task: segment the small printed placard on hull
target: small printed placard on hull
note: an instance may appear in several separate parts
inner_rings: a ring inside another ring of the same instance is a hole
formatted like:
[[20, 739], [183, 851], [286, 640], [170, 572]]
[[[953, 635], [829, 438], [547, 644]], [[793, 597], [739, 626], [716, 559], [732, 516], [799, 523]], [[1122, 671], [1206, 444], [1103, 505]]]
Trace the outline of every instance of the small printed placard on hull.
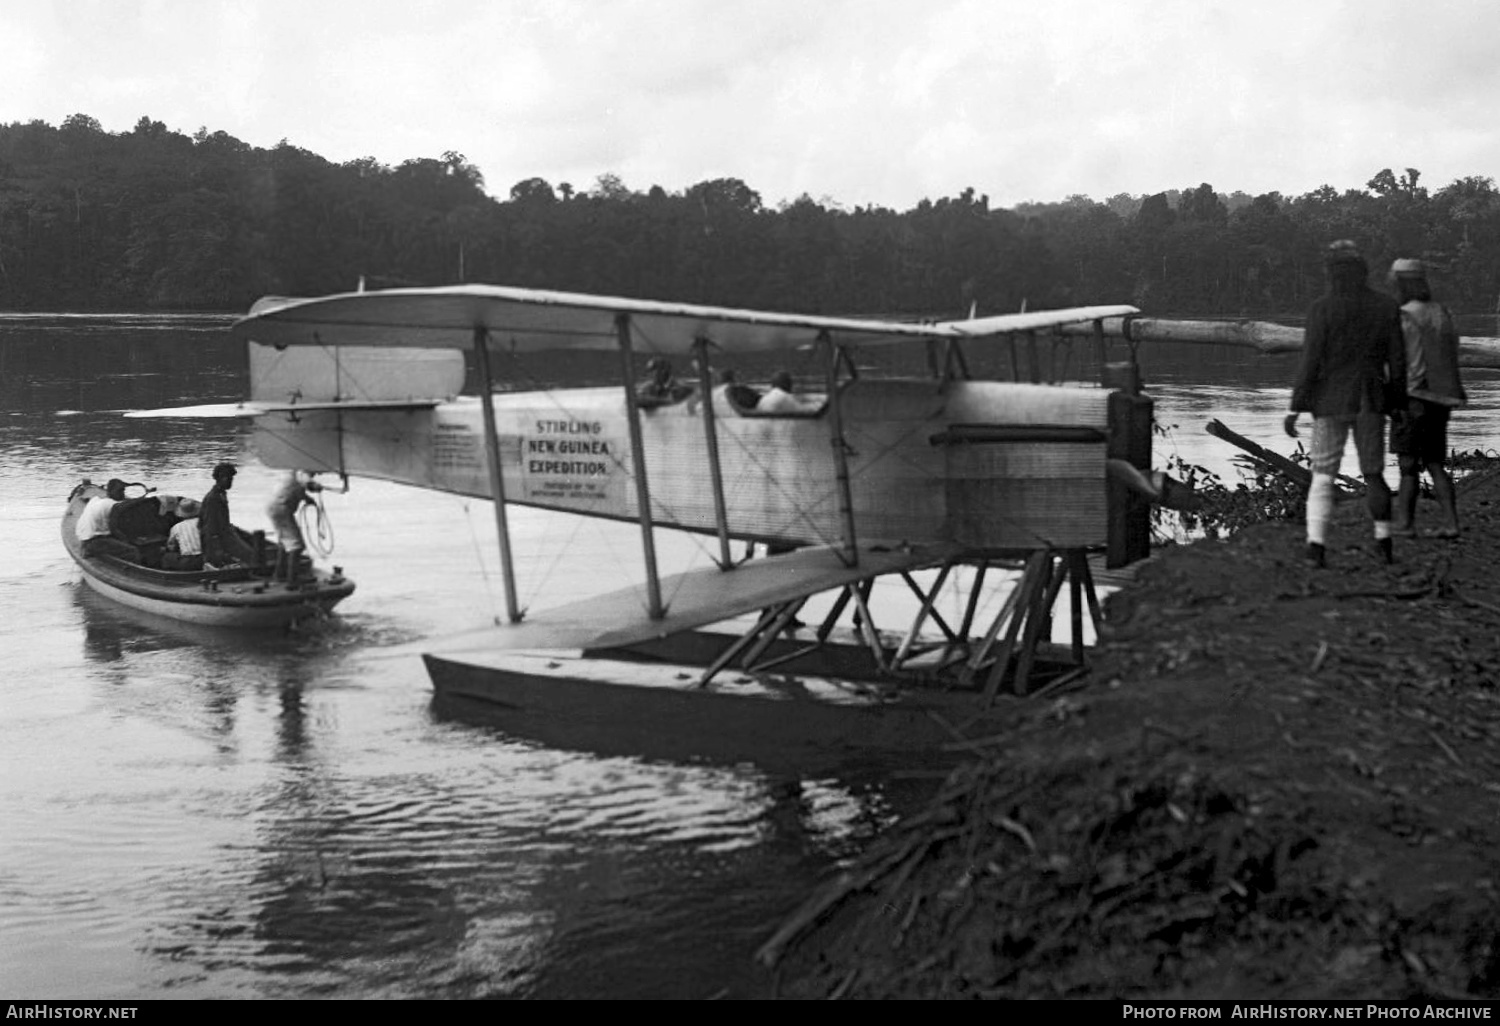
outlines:
[[483, 471], [484, 466], [482, 438], [465, 423], [450, 421], [440, 421], [435, 424], [432, 439], [432, 466], [440, 473]]

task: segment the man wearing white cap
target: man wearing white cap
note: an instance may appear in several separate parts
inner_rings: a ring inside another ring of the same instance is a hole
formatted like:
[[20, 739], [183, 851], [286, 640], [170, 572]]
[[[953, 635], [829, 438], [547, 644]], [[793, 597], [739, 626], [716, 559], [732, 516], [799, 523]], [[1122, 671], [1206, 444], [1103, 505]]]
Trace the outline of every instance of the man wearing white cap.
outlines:
[[167, 570], [194, 571], [203, 569], [202, 545], [198, 518], [201, 511], [200, 503], [191, 499], [179, 499], [177, 506], [177, 516], [181, 518], [170, 530], [162, 557], [162, 567]]
[[1439, 504], [1441, 523], [1428, 534], [1440, 538], [1458, 538], [1459, 532], [1454, 485], [1445, 464], [1448, 450], [1447, 426], [1451, 409], [1464, 405], [1466, 396], [1459, 377], [1458, 336], [1450, 312], [1433, 300], [1422, 261], [1405, 257], [1394, 262], [1389, 276], [1400, 303], [1406, 356], [1408, 403], [1392, 413], [1391, 449], [1398, 457], [1400, 473], [1393, 528], [1397, 534], [1412, 535], [1421, 468], [1425, 466], [1433, 482], [1433, 492]]
[[1399, 308], [1392, 299], [1368, 287], [1368, 266], [1352, 241], [1340, 240], [1330, 245], [1324, 255], [1330, 290], [1311, 306], [1306, 321], [1302, 357], [1284, 427], [1295, 438], [1299, 413], [1310, 411], [1315, 419], [1310, 457], [1312, 476], [1306, 504], [1307, 556], [1315, 567], [1325, 567], [1327, 539], [1334, 501], [1334, 485], [1349, 434], [1353, 432], [1379, 555], [1387, 563], [1392, 561], [1391, 493], [1383, 479], [1385, 414], [1405, 406], [1406, 360]]

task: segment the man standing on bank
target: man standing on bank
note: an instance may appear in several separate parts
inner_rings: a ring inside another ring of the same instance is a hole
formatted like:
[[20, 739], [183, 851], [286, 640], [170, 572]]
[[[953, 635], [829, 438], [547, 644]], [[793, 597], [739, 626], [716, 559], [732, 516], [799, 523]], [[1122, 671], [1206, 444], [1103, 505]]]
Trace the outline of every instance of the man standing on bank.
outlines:
[[1311, 456], [1312, 479], [1306, 503], [1307, 557], [1314, 566], [1325, 567], [1327, 538], [1334, 500], [1335, 483], [1349, 433], [1353, 433], [1378, 550], [1385, 563], [1393, 560], [1390, 490], [1383, 479], [1385, 414], [1406, 406], [1406, 358], [1400, 311], [1394, 300], [1368, 287], [1368, 266], [1352, 241], [1338, 240], [1324, 251], [1330, 290], [1312, 305], [1306, 319], [1302, 357], [1284, 427], [1288, 435], [1297, 437], [1296, 421], [1302, 411], [1314, 416]]
[[1421, 468], [1425, 466], [1430, 475], [1442, 522], [1427, 534], [1433, 537], [1453, 539], [1459, 536], [1454, 485], [1445, 464], [1448, 452], [1447, 426], [1451, 410], [1466, 403], [1458, 366], [1458, 336], [1450, 311], [1433, 300], [1422, 261], [1408, 258], [1394, 261], [1389, 277], [1401, 308], [1406, 357], [1408, 403], [1392, 413], [1391, 449], [1398, 456], [1400, 475], [1393, 525], [1395, 535], [1412, 536]]

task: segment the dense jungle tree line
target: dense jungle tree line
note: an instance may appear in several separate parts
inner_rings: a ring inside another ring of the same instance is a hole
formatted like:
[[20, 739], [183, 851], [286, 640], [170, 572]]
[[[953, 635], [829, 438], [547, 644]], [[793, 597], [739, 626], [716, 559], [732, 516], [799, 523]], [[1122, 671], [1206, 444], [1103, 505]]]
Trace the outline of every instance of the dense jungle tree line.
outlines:
[[535, 178], [516, 183], [502, 201], [487, 194], [480, 171], [455, 151], [390, 167], [369, 158], [337, 164], [284, 142], [269, 151], [203, 128], [190, 137], [143, 116], [131, 132], [109, 133], [92, 117], [76, 113], [56, 128], [42, 121], [0, 124], [0, 310], [242, 310], [262, 294], [308, 295], [351, 290], [362, 277], [370, 287], [483, 282], [821, 313], [939, 314], [1128, 301], [1153, 314], [1274, 317], [1300, 314], [1324, 286], [1319, 249], [1334, 237], [1358, 239], [1378, 269], [1397, 255], [1420, 255], [1433, 263], [1442, 297], [1462, 313], [1500, 310], [1500, 195], [1490, 177], [1465, 177], [1430, 193], [1416, 169], [1381, 170], [1361, 189], [1320, 188], [1303, 196], [1220, 194], [1209, 184], [1142, 197], [1118, 195], [1101, 202], [1082, 195], [999, 210], [972, 189], [901, 211], [802, 198], [771, 209], [748, 183], [732, 178], [701, 182], [674, 193], [655, 185], [640, 193], [608, 173], [584, 190]]

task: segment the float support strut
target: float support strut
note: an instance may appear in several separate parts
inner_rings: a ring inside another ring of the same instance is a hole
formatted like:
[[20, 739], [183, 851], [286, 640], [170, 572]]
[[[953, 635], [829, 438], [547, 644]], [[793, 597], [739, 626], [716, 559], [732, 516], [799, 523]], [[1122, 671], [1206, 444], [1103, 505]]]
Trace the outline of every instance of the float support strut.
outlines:
[[615, 322], [621, 358], [634, 479], [645, 566], [647, 575], [648, 613], [651, 619], [658, 620], [664, 618], [665, 612], [662, 600], [654, 542], [653, 523], [634, 372], [630, 322], [628, 315], [619, 314]]
[[700, 385], [700, 392], [706, 445], [713, 495], [716, 525], [720, 546], [720, 565], [722, 569], [730, 569], [735, 565], [731, 556], [727, 513], [718, 445], [713, 400], [713, 389], [707, 352], [708, 340], [700, 337], [694, 344], [695, 359]]
[[474, 330], [473, 344], [480, 381], [479, 385], [485, 435], [485, 450], [499, 544], [506, 613], [509, 622], [519, 622], [523, 615], [518, 604], [506, 509], [506, 504], [492, 391], [493, 385], [487, 329], [479, 325]]
[[858, 553], [848, 461], [848, 450], [844, 436], [838, 380], [838, 372], [841, 352], [825, 329], [819, 336], [825, 348], [825, 378], [836, 479], [839, 510], [844, 535], [842, 560], [848, 567], [858, 566]]

